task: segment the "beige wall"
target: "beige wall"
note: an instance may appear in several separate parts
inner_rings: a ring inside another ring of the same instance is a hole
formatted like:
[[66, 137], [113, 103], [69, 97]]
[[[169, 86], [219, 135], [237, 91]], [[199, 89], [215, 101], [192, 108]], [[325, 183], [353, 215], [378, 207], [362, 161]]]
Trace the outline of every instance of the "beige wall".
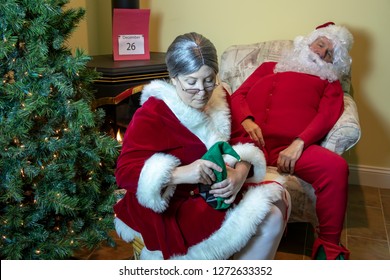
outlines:
[[[349, 163], [364, 166], [390, 169], [390, 39], [387, 31], [390, 27], [390, 0], [380, 0], [359, 1], [353, 0], [329, 0], [325, 1], [307, 0], [243, 0], [239, 1], [227, 0], [140, 0], [141, 8], [151, 8], [150, 35], [150, 51], [165, 51], [171, 41], [179, 34], [192, 31], [201, 33], [213, 41], [220, 54], [230, 45], [253, 43], [266, 40], [281, 39], [292, 39], [298, 35], [304, 35], [312, 31], [315, 26], [331, 20], [348, 27], [355, 37], [355, 44], [351, 52], [353, 59], [353, 75], [354, 97], [357, 102], [362, 129], [362, 137], [358, 145], [345, 155]], [[87, 8], [87, 16], [69, 42], [71, 46], [83, 48], [91, 55], [111, 53], [111, 0], [72, 0], [70, 6]]]

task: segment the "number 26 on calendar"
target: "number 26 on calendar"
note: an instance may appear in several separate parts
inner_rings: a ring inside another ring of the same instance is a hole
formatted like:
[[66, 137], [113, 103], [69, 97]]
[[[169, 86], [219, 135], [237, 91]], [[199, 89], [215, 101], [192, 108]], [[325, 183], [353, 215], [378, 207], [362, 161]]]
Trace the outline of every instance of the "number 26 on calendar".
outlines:
[[126, 55], [143, 54], [145, 53], [145, 49], [144, 36], [142, 35], [119, 35], [118, 37], [119, 55]]

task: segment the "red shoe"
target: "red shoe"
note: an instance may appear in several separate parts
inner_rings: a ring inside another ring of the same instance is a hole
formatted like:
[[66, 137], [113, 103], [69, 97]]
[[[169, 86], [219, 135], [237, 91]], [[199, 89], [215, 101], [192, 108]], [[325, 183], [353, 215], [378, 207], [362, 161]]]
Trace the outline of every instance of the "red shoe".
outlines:
[[342, 245], [337, 245], [323, 240], [319, 238], [317, 238], [314, 243], [313, 248], [312, 259], [315, 260], [348, 260], [349, 258], [350, 252]]

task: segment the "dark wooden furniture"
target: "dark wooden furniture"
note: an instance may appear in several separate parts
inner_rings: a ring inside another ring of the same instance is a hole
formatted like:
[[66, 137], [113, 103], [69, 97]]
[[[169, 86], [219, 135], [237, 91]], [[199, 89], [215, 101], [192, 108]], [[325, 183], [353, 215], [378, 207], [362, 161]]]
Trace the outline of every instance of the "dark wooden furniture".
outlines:
[[142, 86], [155, 79], [166, 79], [169, 77], [165, 62], [165, 53], [155, 52], [150, 52], [150, 60], [114, 61], [112, 55], [106, 55], [92, 56], [92, 60], [86, 66], [94, 68], [101, 73], [101, 77], [94, 82], [95, 90], [96, 88], [94, 107], [102, 107], [106, 113], [106, 117], [105, 126], [111, 126], [116, 131], [118, 127], [126, 127], [135, 111], [139, 108], [139, 99]]

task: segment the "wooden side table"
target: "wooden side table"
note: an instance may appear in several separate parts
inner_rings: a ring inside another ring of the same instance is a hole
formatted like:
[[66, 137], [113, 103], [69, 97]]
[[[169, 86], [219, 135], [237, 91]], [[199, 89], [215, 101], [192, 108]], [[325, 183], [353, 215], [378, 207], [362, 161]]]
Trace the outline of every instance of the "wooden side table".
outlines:
[[169, 77], [165, 62], [165, 53], [157, 52], [150, 52], [150, 60], [114, 61], [112, 54], [106, 55], [92, 56], [92, 60], [88, 62], [87, 67], [94, 68], [103, 75], [93, 83], [96, 89], [94, 107], [101, 107], [105, 110], [106, 114], [105, 126], [104, 130], [111, 133], [111, 126], [115, 134], [118, 127], [126, 128], [133, 114], [139, 107], [139, 103], [140, 93], [142, 89], [142, 85], [146, 84], [155, 79], [168, 79]]

